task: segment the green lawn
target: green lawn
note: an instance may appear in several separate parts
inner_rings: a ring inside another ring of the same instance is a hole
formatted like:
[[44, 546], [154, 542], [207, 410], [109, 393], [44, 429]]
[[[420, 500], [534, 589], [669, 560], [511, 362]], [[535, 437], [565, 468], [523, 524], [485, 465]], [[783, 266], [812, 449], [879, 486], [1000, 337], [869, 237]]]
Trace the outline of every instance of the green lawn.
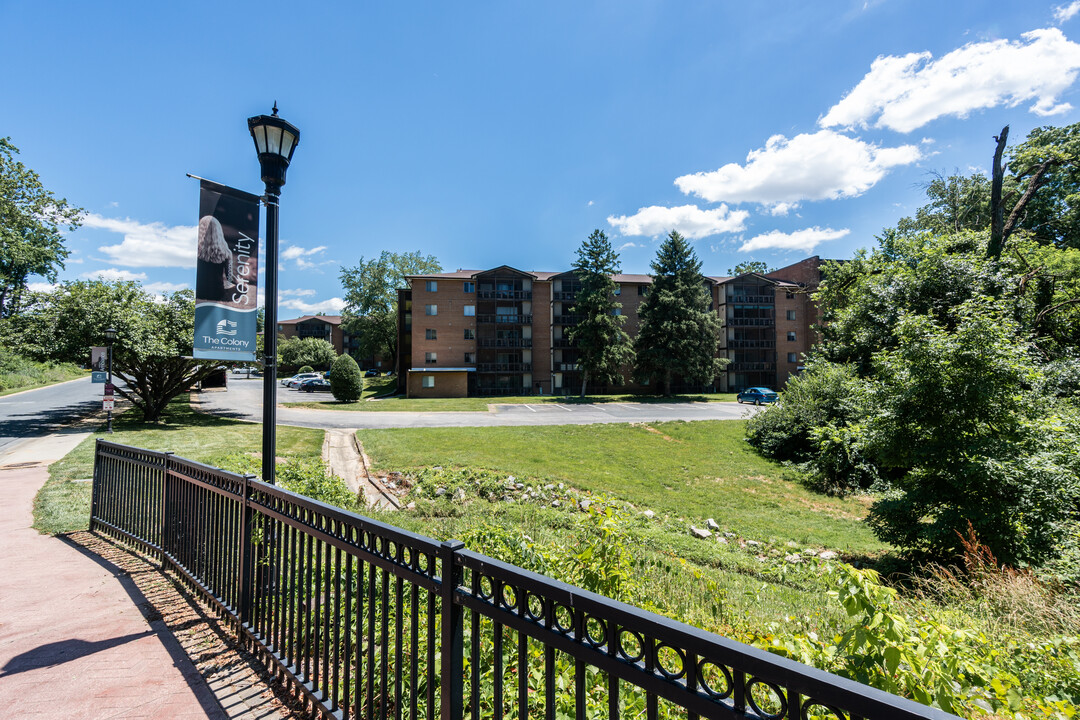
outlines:
[[[92, 478], [94, 445], [97, 438], [152, 450], [169, 451], [189, 459], [214, 464], [230, 454], [260, 451], [261, 447], [261, 425], [222, 418], [196, 412], [189, 405], [185, 397], [171, 404], [162, 422], [158, 424], [143, 424], [138, 410], [130, 410], [114, 418], [114, 434], [105, 433], [103, 426], [64, 458], [50, 466], [50, 478], [36, 496], [34, 507], [34, 527], [45, 533], [68, 532], [88, 528], [91, 483], [78, 481]], [[320, 457], [324, 433], [320, 430], [277, 426], [277, 452], [278, 456]]]
[[548, 482], [562, 482], [583, 490], [611, 495], [645, 509], [699, 523], [711, 516], [725, 529], [747, 538], [828, 548], [856, 555], [876, 555], [887, 550], [862, 522], [869, 501], [865, 498], [834, 498], [816, 494], [787, 476], [782, 467], [753, 453], [743, 438], [745, 421], [702, 421], [631, 425], [607, 425], [504, 428], [460, 428], [365, 430], [358, 433], [366, 451], [380, 469], [406, 471], [435, 465], [483, 468], [522, 478], [536, 478]]
[[357, 403], [339, 403], [331, 399], [287, 404], [291, 407], [337, 410], [360, 411], [463, 412], [487, 412], [494, 404], [542, 404], [557, 403], [569, 405], [611, 403], [682, 403], [705, 402], [735, 402], [735, 394], [677, 395], [666, 398], [648, 395], [591, 395], [584, 398], [559, 396], [511, 396], [455, 398], [406, 398], [402, 396], [394, 396], [372, 401], [364, 401], [372, 394], [365, 387], [365, 399]]

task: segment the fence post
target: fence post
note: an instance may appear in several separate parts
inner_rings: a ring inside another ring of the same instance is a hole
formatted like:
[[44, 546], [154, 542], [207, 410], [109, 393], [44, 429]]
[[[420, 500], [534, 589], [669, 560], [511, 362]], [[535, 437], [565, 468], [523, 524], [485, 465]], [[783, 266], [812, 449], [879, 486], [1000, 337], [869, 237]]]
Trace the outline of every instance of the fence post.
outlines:
[[101, 469], [100, 448], [101, 438], [95, 439], [94, 465], [92, 487], [92, 496], [89, 529], [92, 533], [95, 529], [102, 489]]
[[460, 584], [461, 572], [455, 561], [455, 554], [465, 546], [461, 541], [450, 540], [442, 543], [440, 552], [442, 569], [441, 588], [441, 675], [440, 679], [441, 697], [441, 720], [461, 720], [464, 714], [463, 701], [464, 671], [463, 608], [454, 602], [455, 592]]
[[170, 478], [169, 473], [173, 452], [165, 452], [162, 474], [162, 486], [160, 530], [161, 534], [159, 547], [161, 556], [161, 570], [164, 572], [166, 568], [166, 560], [168, 552], [169, 525], [170, 509], [169, 494]]
[[249, 500], [250, 482], [254, 476], [244, 474], [243, 479], [241, 503], [241, 529], [239, 541], [238, 616], [239, 620], [238, 639], [243, 640], [243, 627], [250, 624], [252, 612], [254, 572], [254, 548], [252, 544], [252, 510]]

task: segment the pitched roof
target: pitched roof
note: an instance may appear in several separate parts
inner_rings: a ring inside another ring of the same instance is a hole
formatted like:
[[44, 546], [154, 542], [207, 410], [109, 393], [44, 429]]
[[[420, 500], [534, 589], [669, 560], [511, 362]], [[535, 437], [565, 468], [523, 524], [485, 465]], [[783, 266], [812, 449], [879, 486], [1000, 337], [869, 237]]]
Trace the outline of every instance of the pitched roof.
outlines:
[[296, 319], [278, 320], [277, 324], [294, 324], [313, 319], [320, 320], [332, 325], [339, 325], [342, 321], [342, 316], [338, 315], [306, 315]]

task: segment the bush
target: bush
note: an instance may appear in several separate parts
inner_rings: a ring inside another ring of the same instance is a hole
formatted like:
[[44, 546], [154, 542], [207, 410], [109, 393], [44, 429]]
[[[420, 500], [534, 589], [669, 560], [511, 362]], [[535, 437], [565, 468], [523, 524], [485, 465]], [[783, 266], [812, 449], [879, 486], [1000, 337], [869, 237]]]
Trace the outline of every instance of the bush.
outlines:
[[308, 364], [303, 366], [298, 369], [298, 374], [309, 373], [314, 372], [314, 368]]
[[813, 434], [814, 429], [831, 425], [841, 426], [863, 415], [861, 385], [853, 366], [818, 361], [811, 362], [804, 373], [789, 380], [780, 401], [750, 419], [747, 424], [746, 436], [749, 443], [765, 456], [779, 461], [806, 462], [819, 454]]
[[360, 370], [354, 359], [347, 354], [343, 354], [334, 361], [331, 367], [330, 380], [331, 391], [335, 399], [341, 402], [355, 402], [361, 397], [363, 389], [363, 378]]

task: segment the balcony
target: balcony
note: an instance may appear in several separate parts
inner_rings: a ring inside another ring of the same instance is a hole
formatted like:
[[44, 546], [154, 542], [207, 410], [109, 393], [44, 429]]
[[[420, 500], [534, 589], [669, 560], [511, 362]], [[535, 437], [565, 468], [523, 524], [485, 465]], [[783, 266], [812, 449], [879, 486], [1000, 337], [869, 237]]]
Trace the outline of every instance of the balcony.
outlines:
[[555, 371], [560, 372], [576, 372], [580, 370], [580, 365], [577, 363], [554, 363], [554, 367]]
[[558, 301], [571, 301], [575, 300], [577, 295], [577, 291], [559, 291], [553, 293], [553, 300]]
[[776, 372], [776, 362], [733, 362], [726, 367], [727, 371], [738, 372]]
[[516, 363], [479, 363], [477, 366], [477, 372], [531, 372], [531, 363]]
[[532, 315], [495, 315], [485, 314], [476, 316], [477, 323], [512, 324], [518, 324], [520, 325], [532, 323]]
[[553, 323], [559, 325], [575, 325], [584, 319], [584, 315], [555, 315], [553, 318]]
[[730, 327], [771, 327], [775, 325], [775, 318], [727, 318], [725, 324]]
[[771, 340], [728, 340], [725, 346], [729, 349], [775, 349], [776, 345], [775, 341]]
[[532, 300], [532, 292], [525, 290], [478, 290], [477, 295], [478, 299], [492, 299], [515, 300]]
[[730, 303], [744, 304], [749, 303], [756, 303], [775, 304], [775, 295], [740, 295], [738, 296], [728, 296], [725, 302]]
[[480, 347], [495, 347], [518, 348], [532, 348], [532, 339], [518, 338], [481, 338], [479, 342]]
[[565, 349], [574, 347], [573, 342], [568, 338], [557, 338], [552, 341], [554, 348], [560, 348]]

